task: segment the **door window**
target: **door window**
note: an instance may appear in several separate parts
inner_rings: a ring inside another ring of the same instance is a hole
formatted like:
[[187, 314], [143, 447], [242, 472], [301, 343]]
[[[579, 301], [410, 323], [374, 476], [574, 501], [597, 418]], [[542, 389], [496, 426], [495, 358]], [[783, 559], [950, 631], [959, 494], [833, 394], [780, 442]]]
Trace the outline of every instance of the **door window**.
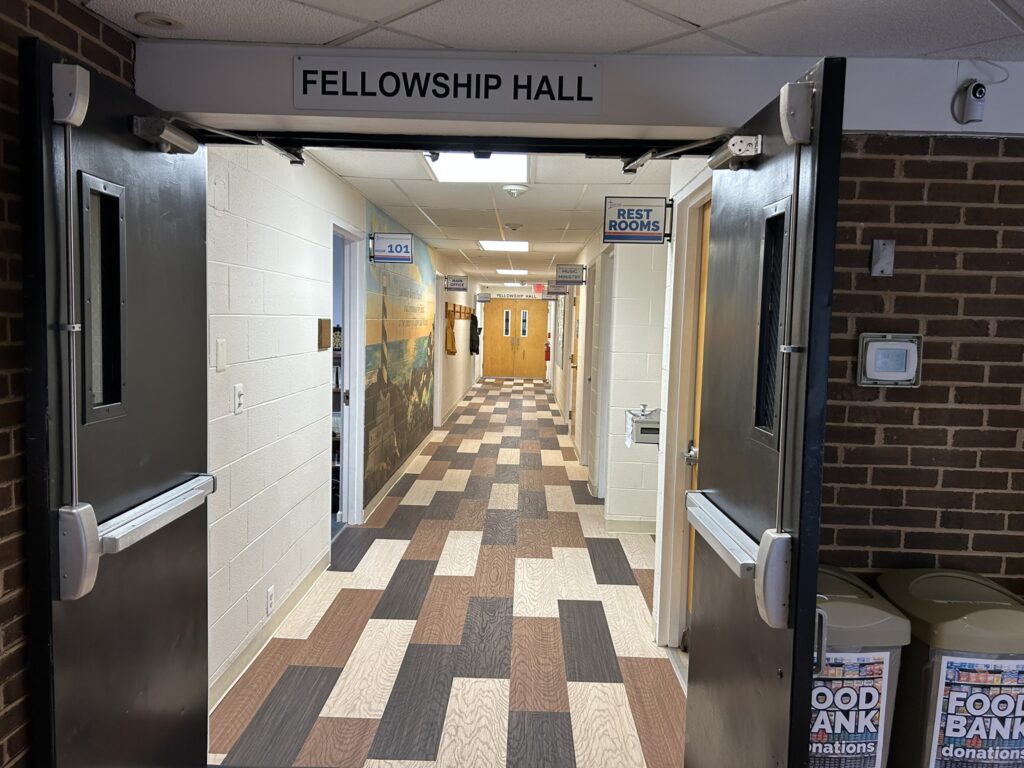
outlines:
[[766, 207], [762, 244], [760, 286], [760, 299], [754, 416], [755, 431], [771, 437], [773, 445], [777, 429], [778, 415], [777, 397], [780, 382], [779, 345], [784, 317], [785, 294], [783, 286], [787, 245], [787, 201]]
[[508, 337], [511, 335], [511, 310], [507, 309], [503, 313], [503, 336]]
[[528, 334], [528, 310], [521, 310], [521, 337], [525, 338]]

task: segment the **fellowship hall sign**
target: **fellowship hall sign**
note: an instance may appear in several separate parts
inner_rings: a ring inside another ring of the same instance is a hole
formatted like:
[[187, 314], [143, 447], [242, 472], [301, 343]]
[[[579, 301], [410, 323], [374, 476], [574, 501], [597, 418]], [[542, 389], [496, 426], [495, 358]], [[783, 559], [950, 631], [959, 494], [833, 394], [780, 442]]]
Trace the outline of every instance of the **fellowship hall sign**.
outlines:
[[365, 58], [307, 55], [293, 58], [294, 108], [323, 111], [359, 110], [390, 112], [522, 114], [547, 115], [592, 115], [601, 113], [602, 81], [600, 64], [592, 62], [552, 61], [469, 60], [462, 58], [409, 59], [403, 58]]

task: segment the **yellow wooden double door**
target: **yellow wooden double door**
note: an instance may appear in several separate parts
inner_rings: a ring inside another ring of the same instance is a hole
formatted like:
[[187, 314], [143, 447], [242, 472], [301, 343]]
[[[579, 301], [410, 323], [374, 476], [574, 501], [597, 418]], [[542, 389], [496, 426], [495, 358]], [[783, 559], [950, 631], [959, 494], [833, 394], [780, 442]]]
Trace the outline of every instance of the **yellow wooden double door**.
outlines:
[[485, 305], [484, 318], [483, 372], [486, 377], [528, 378], [543, 379], [546, 374], [545, 345], [547, 340], [548, 316], [548, 304], [547, 300], [523, 299], [495, 299]]

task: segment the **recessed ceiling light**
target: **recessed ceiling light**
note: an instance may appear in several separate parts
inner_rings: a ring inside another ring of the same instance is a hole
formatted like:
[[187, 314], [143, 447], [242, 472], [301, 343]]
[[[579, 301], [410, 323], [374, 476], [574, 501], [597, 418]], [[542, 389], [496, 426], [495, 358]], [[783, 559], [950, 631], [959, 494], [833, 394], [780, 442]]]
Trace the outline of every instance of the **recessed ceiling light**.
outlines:
[[470, 152], [449, 152], [431, 153], [424, 153], [428, 167], [438, 182], [515, 183], [525, 183], [528, 179], [528, 163], [526, 154], [507, 154], [493, 153], [486, 157], [478, 157]]
[[506, 287], [515, 288], [519, 288], [524, 287], [524, 284], [520, 282], [505, 282], [503, 285]]
[[525, 252], [529, 250], [529, 241], [482, 240], [479, 242], [482, 249], [486, 251]]
[[184, 27], [183, 23], [167, 15], [155, 12], [139, 12], [134, 15], [135, 20], [139, 23], [149, 27], [166, 30], [178, 30]]
[[521, 276], [528, 275], [529, 273], [528, 269], [506, 268], [496, 269], [497, 274], [507, 276]]

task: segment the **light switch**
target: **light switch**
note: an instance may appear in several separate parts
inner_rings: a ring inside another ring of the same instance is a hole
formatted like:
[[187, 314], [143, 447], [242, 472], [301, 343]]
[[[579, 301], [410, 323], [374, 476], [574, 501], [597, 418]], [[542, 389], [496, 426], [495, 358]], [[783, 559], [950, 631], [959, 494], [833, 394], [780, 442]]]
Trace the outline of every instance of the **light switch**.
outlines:
[[872, 241], [871, 256], [871, 267], [870, 272], [872, 276], [888, 277], [894, 275], [894, 262], [895, 240], [889, 239], [876, 239]]
[[243, 384], [239, 383], [234, 385], [233, 390], [233, 413], [237, 415], [237, 414], [241, 413], [244, 407], [244, 389]]

